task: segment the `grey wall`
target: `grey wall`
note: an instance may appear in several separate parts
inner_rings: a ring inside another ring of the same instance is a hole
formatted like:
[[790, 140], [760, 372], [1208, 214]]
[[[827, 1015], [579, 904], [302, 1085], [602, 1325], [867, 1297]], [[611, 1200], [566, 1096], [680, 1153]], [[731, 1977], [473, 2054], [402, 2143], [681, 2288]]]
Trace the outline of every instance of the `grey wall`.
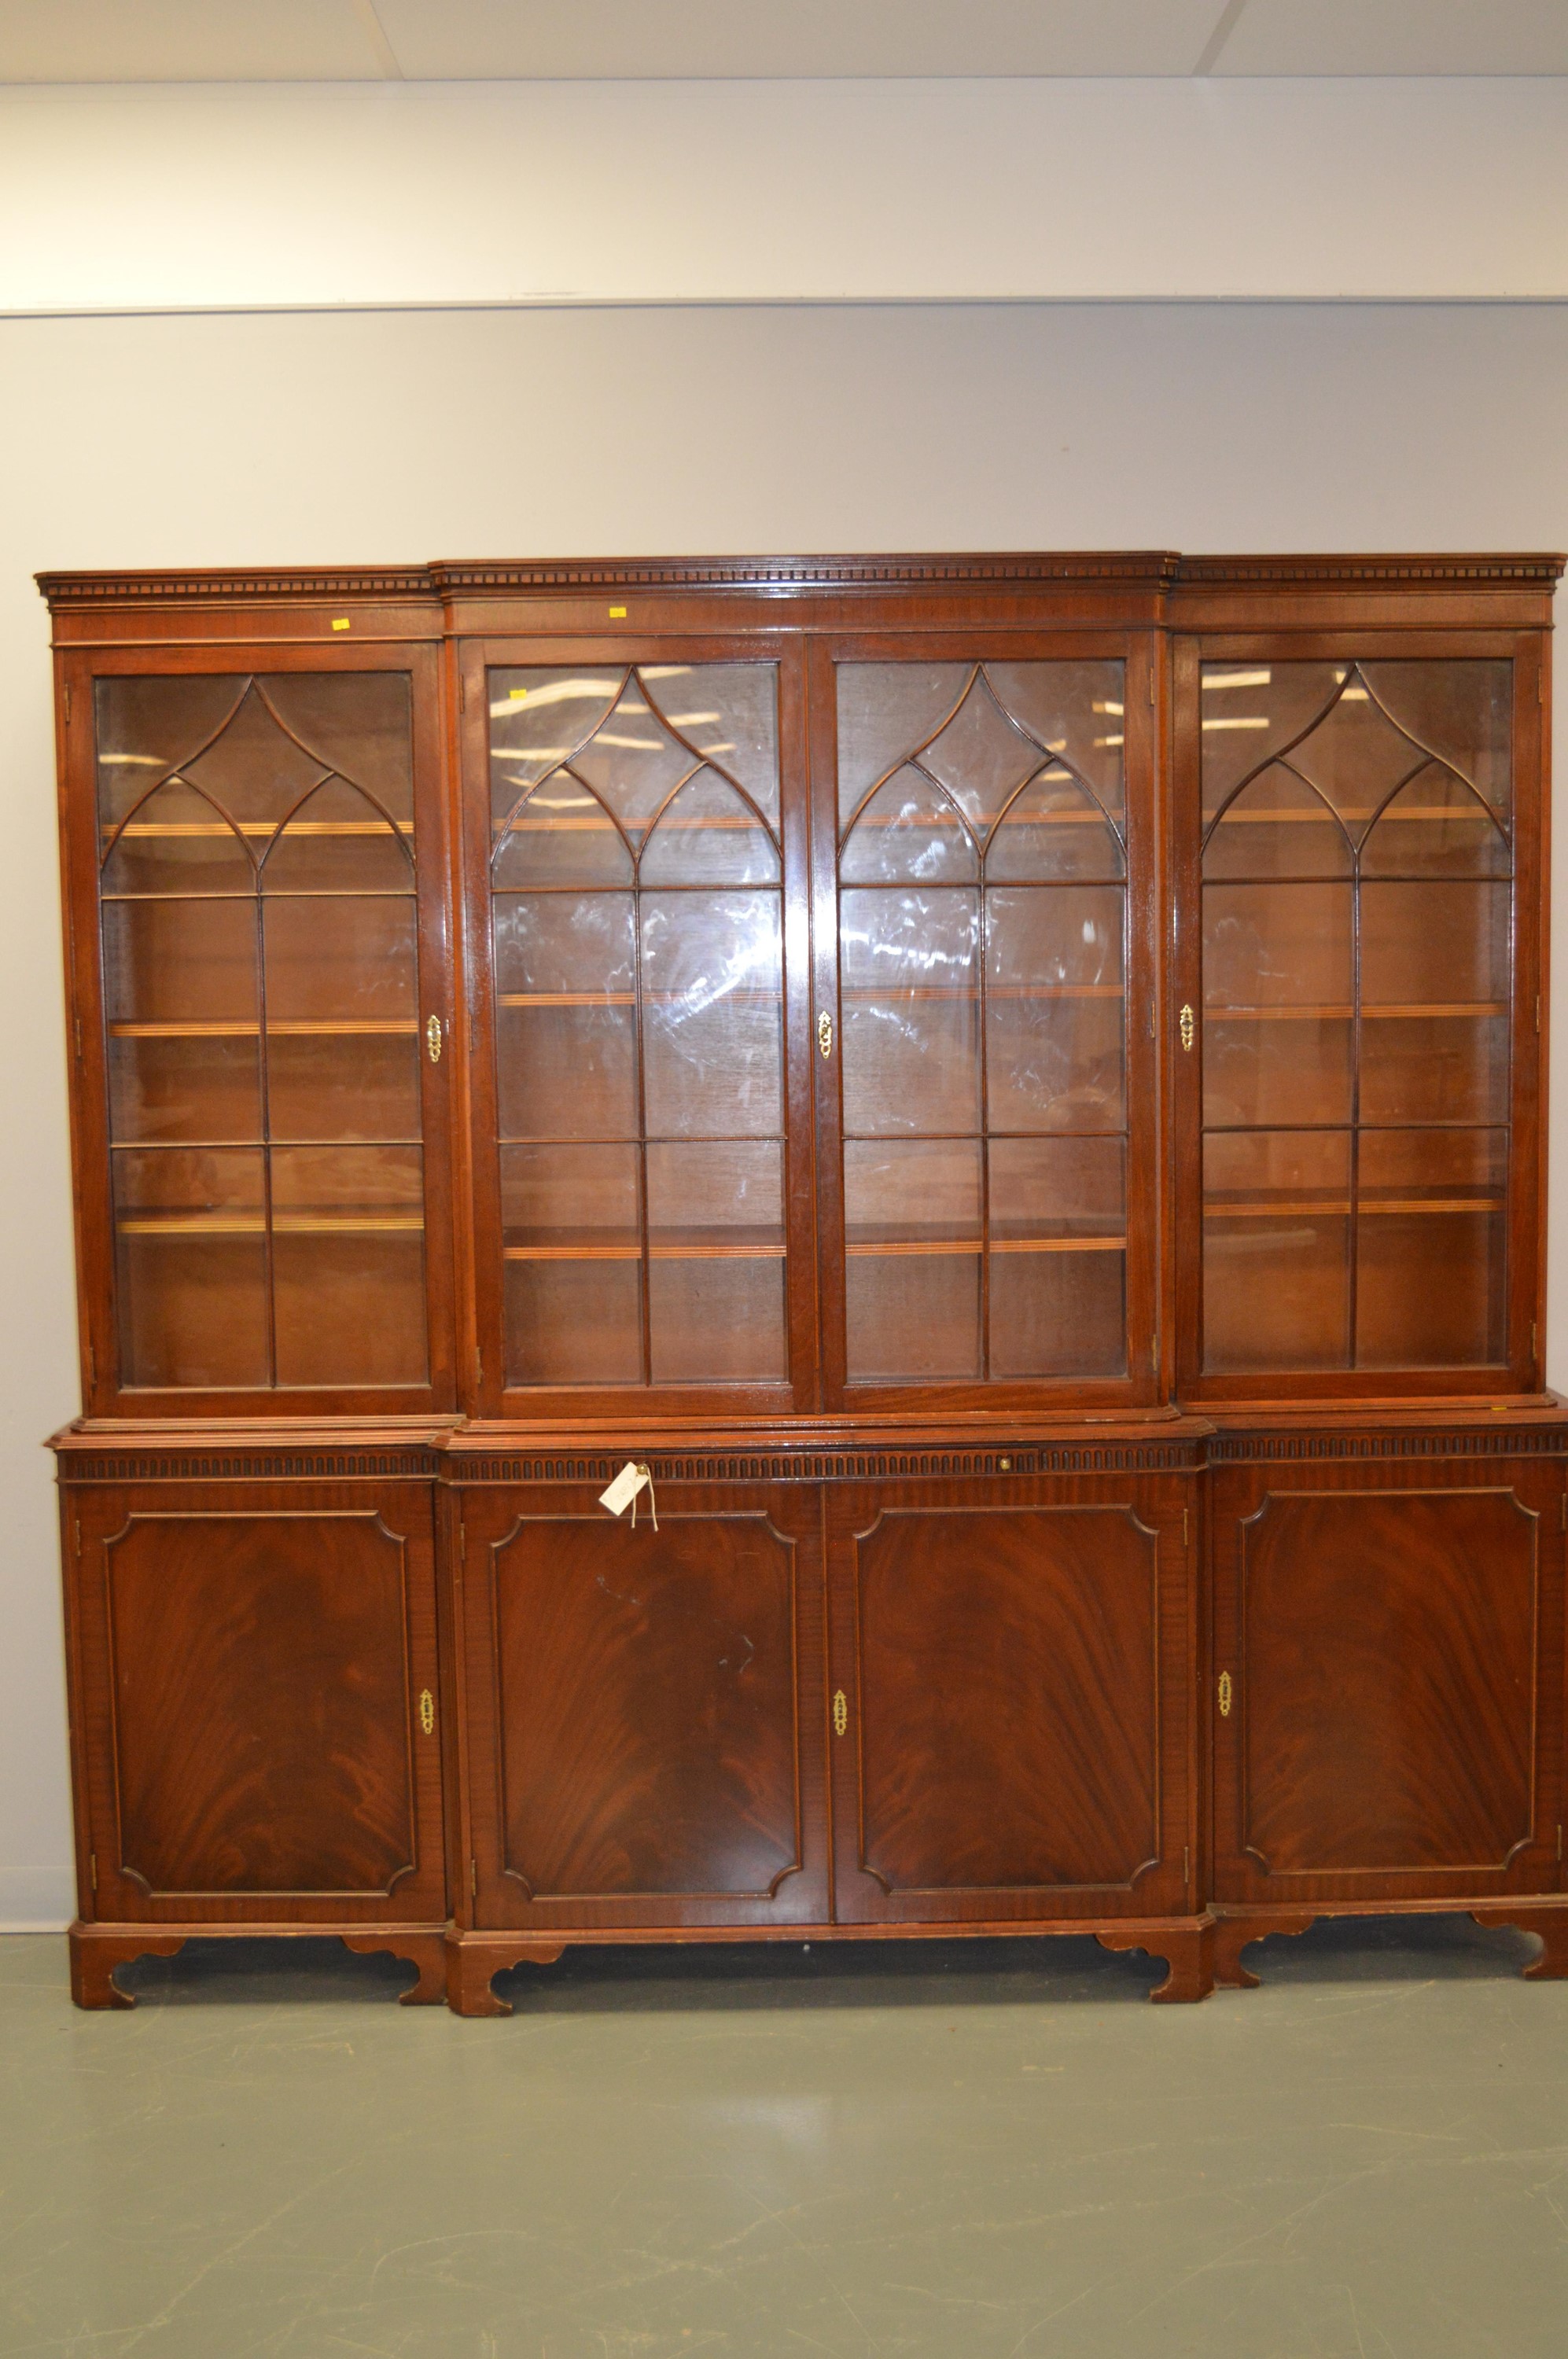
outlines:
[[[28, 579], [35, 568], [384, 561], [444, 556], [1171, 545], [1195, 549], [1568, 548], [1568, 307], [1094, 306], [648, 309], [90, 319], [0, 322], [0, 950], [5, 967], [0, 1150], [0, 1923], [61, 1922], [71, 1909], [55, 1535], [42, 1436], [76, 1409], [47, 617]], [[1568, 1323], [1552, 1327], [1552, 1366], [1568, 1380]], [[1563, 1301], [1568, 1222], [1560, 1222], [1552, 1299]], [[1556, 1199], [1568, 1202], [1568, 1156], [1559, 1150]]]

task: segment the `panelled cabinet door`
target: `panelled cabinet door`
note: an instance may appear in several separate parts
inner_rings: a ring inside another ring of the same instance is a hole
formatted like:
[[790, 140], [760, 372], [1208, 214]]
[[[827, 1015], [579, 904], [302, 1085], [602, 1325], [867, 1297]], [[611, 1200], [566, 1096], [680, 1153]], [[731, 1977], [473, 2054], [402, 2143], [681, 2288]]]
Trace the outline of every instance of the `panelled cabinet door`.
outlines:
[[1290, 1904], [1555, 1889], [1561, 1875], [1563, 1601], [1561, 1466], [1555, 1462], [1474, 1462], [1463, 1468], [1324, 1464], [1235, 1467], [1215, 1475], [1215, 1876], [1218, 1899]]
[[812, 655], [813, 842], [825, 1369], [833, 1403], [880, 1408], [923, 1397], [982, 1407], [1066, 1388], [1083, 1403], [1152, 1397], [1155, 1266], [1153, 1025], [1159, 939], [1153, 816], [1155, 718], [1151, 650], [1135, 639], [1037, 640], [974, 636], [819, 642]]
[[200, 1491], [164, 1485], [67, 1494], [65, 1510], [78, 1692], [79, 1790], [84, 1793], [97, 1919], [147, 1921], [443, 1920], [446, 1911], [431, 1502], [428, 1486], [271, 1488], [212, 1484]]
[[473, 1828], [472, 1919], [482, 1927], [762, 1925], [821, 1919], [826, 1908], [819, 1516], [816, 1496], [805, 1486], [668, 1484], [618, 1521], [598, 1504], [595, 1485], [466, 1491], [462, 1497], [470, 1793]]
[[71, 851], [78, 1006], [102, 1027], [108, 1088], [82, 1093], [83, 1232], [97, 1319], [93, 1346], [97, 1401], [145, 1414], [285, 1413], [291, 1408], [408, 1411], [453, 1405], [447, 1122], [448, 904], [434, 664], [429, 650], [408, 647], [332, 666], [321, 649], [276, 648], [256, 668], [172, 671], [172, 651], [115, 657], [112, 672], [72, 658], [80, 711], [73, 757], [92, 769], [75, 803]]
[[1172, 1044], [1181, 1134], [1182, 1395], [1189, 1399], [1529, 1393], [1538, 1388], [1539, 1039], [1541, 754], [1539, 639], [1497, 632], [1455, 643], [1408, 632], [1399, 640], [1364, 636], [1305, 654], [1285, 638], [1181, 643], [1177, 664], [1180, 1032]]
[[620, 1397], [632, 1412], [718, 1400], [726, 1412], [779, 1413], [811, 1403], [815, 1378], [811, 1242], [801, 657], [786, 643], [740, 639], [614, 645], [464, 643], [466, 886], [476, 1029], [474, 1084], [479, 1338], [485, 1402], [523, 1418]]
[[1180, 1912], [1191, 1905], [1188, 1875], [1194, 1858], [1192, 1674], [1193, 1591], [1181, 1484], [1155, 1479], [1114, 1498], [1053, 1496], [1040, 1484], [853, 1485], [829, 1495], [831, 1755], [835, 1838], [835, 1914], [842, 1922], [992, 1921]]

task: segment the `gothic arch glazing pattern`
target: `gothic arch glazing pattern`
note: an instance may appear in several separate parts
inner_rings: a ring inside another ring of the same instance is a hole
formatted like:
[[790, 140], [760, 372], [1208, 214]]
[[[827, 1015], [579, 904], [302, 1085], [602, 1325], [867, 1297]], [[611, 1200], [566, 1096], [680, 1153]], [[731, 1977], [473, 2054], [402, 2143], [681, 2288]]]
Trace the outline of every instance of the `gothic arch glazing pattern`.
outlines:
[[491, 875], [506, 1381], [524, 1386], [782, 1383], [788, 1375], [784, 1192], [783, 972], [777, 666], [769, 662], [495, 669], [488, 675], [491, 778]]
[[398, 673], [104, 678], [96, 686], [102, 925], [122, 1383], [152, 1388], [419, 1385], [428, 1375], [409, 682]]
[[1511, 668], [1505, 660], [1205, 664], [1201, 678], [1203, 749], [1204, 1365], [1208, 1370], [1484, 1365], [1505, 1360], [1513, 816], [1509, 793]]
[[987, 661], [950, 663], [844, 663], [838, 668], [838, 851], [848, 1373], [851, 1381], [1116, 1376], [1127, 1370], [1127, 1250], [1125, 667], [1118, 661]]

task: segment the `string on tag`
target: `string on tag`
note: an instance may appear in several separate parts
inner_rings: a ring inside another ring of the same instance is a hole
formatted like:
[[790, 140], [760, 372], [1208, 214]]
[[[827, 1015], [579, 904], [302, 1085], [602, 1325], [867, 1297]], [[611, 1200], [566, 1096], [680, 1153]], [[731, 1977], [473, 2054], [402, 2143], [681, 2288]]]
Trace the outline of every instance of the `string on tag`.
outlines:
[[[658, 1533], [657, 1507], [654, 1485], [650, 1467], [645, 1462], [639, 1462], [636, 1471], [643, 1477], [646, 1486], [653, 1532]], [[630, 1527], [635, 1529], [637, 1522], [637, 1500], [639, 1494], [634, 1493], [631, 1505]]]

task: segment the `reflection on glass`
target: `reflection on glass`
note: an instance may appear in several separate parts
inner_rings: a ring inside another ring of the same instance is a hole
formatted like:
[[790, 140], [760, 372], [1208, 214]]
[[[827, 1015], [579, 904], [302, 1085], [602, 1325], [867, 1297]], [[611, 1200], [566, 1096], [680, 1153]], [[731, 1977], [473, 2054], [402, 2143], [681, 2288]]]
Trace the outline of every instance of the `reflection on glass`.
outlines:
[[840, 994], [847, 1248], [847, 1367], [861, 1381], [1116, 1377], [1127, 1370], [1124, 667], [1117, 663], [843, 664], [838, 671]]
[[122, 1381], [143, 1387], [419, 1385], [427, 1371], [409, 688], [406, 675], [382, 672], [100, 680], [96, 692], [103, 946], [108, 1036]]
[[1208, 664], [1202, 675], [1203, 875], [1204, 1366], [1214, 1371], [1486, 1365], [1504, 1358], [1511, 936], [1510, 665], [1426, 659], [1391, 664]]
[[782, 950], [776, 666], [746, 664], [494, 669], [489, 675], [493, 844], [492, 873], [507, 1382], [533, 1386], [782, 1383], [788, 1372], [783, 1210]]

